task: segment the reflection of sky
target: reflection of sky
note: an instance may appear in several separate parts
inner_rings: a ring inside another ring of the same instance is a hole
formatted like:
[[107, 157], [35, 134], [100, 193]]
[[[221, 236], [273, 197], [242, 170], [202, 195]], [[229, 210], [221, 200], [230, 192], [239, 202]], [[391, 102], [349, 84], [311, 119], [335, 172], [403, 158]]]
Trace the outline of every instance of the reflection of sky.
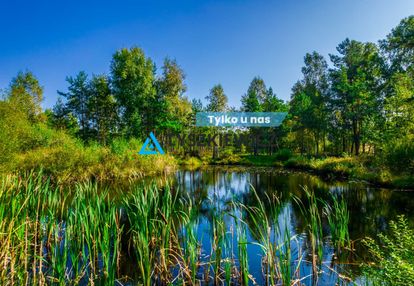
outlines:
[[[414, 217], [414, 213], [406, 210], [414, 210], [410, 203], [413, 193], [395, 192], [373, 188], [360, 183], [332, 182], [325, 182], [314, 176], [300, 173], [278, 173], [269, 168], [260, 171], [250, 170], [242, 170], [214, 169], [199, 171], [181, 171], [176, 174], [176, 179], [180, 188], [191, 194], [201, 194], [203, 211], [199, 218], [197, 233], [202, 246], [204, 259], [208, 260], [211, 250], [212, 230], [211, 226], [212, 216], [222, 217], [226, 227], [226, 256], [232, 253], [237, 262], [237, 249], [239, 240], [237, 236], [236, 225], [243, 218], [240, 209], [233, 209], [229, 206], [229, 202], [250, 202], [254, 204], [254, 196], [251, 190], [251, 185], [255, 186], [257, 193], [263, 196], [264, 192], [273, 193], [283, 198], [283, 203], [275, 221], [279, 231], [273, 232], [275, 226], [273, 226], [270, 239], [274, 243], [278, 244], [283, 243], [287, 232], [291, 238], [291, 270], [295, 272], [298, 259], [303, 259], [299, 269], [300, 277], [308, 277], [300, 282], [305, 285], [315, 285], [312, 280], [312, 259], [309, 253], [309, 240], [306, 233], [302, 233], [304, 225], [303, 218], [297, 208], [289, 198], [288, 194], [293, 194], [298, 197], [303, 197], [304, 193], [302, 186], [306, 186], [322, 198], [329, 198], [329, 193], [346, 200], [350, 215], [350, 231], [351, 239], [358, 239], [368, 236], [374, 237], [379, 230], [386, 230], [386, 221], [405, 211], [408, 217]], [[353, 268], [332, 259], [334, 251], [329, 242], [329, 227], [324, 220], [325, 238], [323, 248], [322, 272], [319, 276], [317, 285], [336, 285], [338, 278], [337, 271], [346, 276], [353, 276], [349, 273]], [[259, 285], [263, 285], [262, 264], [263, 250], [257, 245], [255, 240], [258, 236], [247, 227], [247, 249], [249, 260], [249, 271], [255, 278]], [[357, 255], [365, 258], [364, 250], [358, 249]]]
[[208, 176], [213, 176], [213, 182], [209, 182], [206, 177], [207, 175], [202, 172], [178, 172], [177, 174], [180, 185], [181, 188], [187, 191], [193, 192], [199, 185], [206, 190], [209, 199], [215, 203], [215, 206], [223, 206], [225, 203], [239, 198], [250, 191], [249, 177], [250, 177], [248, 173], [218, 172], [215, 174], [208, 174]]
[[208, 186], [207, 188], [208, 197], [212, 200], [216, 200], [220, 203], [223, 204], [231, 200], [239, 198], [244, 194], [248, 193], [250, 189], [248, 178], [248, 174], [243, 174], [229, 173], [231, 174], [219, 175], [217, 181], [212, 186]]

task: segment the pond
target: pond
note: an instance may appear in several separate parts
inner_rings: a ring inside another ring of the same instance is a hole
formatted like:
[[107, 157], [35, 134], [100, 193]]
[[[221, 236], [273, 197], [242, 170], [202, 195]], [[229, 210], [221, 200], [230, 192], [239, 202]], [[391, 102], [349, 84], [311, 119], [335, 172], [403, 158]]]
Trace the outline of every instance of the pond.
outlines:
[[42, 174], [5, 180], [0, 188], [0, 238], [0, 260], [3, 266], [0, 272], [0, 284], [31, 285], [45, 284], [76, 285], [316, 285], [366, 285], [366, 277], [360, 263], [372, 260], [361, 240], [367, 237], [376, 238], [379, 232], [387, 232], [391, 221], [403, 213], [412, 225], [414, 219], [414, 192], [375, 188], [362, 182], [325, 180], [309, 173], [266, 167], [207, 166], [196, 170], [182, 169], [170, 174], [131, 182], [124, 181], [113, 184], [87, 182], [69, 187], [52, 186]]
[[[266, 275], [263, 242], [256, 224], [261, 224], [265, 221], [251, 221], [247, 218], [243, 222], [246, 226], [246, 236], [240, 237], [242, 233], [236, 230], [244, 209], [239, 206], [258, 207], [259, 198], [265, 202], [270, 196], [278, 199], [277, 217], [271, 228], [278, 228], [278, 233], [269, 230], [271, 242], [279, 242], [282, 246], [288, 234], [290, 242], [290, 274], [300, 285], [326, 285], [345, 284], [351, 280], [357, 284], [363, 283], [360, 273], [359, 265], [369, 255], [361, 243], [361, 239], [368, 236], [375, 238], [379, 232], [387, 231], [387, 224], [401, 214], [410, 219], [414, 218], [414, 192], [392, 190], [376, 188], [360, 182], [352, 182], [326, 181], [312, 174], [265, 167], [208, 167], [197, 170], [180, 170], [168, 177], [169, 182], [183, 197], [189, 196], [198, 207], [195, 229], [196, 236], [201, 248], [200, 260], [207, 262], [212, 260], [218, 247], [214, 231], [219, 216], [222, 220], [225, 234], [220, 243], [224, 245], [221, 249], [222, 257], [230, 257], [239, 268], [241, 256], [238, 244], [245, 240], [250, 285], [266, 285]], [[323, 247], [317, 275], [313, 271], [311, 244], [309, 234], [306, 229], [307, 219], [306, 215], [296, 202], [305, 197], [305, 188], [313, 191], [317, 199], [330, 202], [331, 194], [344, 200], [349, 212], [349, 237], [352, 244], [338, 252], [330, 241], [329, 226], [327, 219], [321, 219]], [[271, 207], [266, 205], [267, 215], [275, 217]], [[205, 270], [198, 269], [198, 276], [205, 276]]]

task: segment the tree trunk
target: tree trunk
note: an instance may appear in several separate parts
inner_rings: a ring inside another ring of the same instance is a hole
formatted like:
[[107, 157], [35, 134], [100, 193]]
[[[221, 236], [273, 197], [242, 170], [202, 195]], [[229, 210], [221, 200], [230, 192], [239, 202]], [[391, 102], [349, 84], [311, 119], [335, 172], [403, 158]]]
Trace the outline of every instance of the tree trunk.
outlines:
[[360, 143], [360, 138], [359, 121], [356, 119], [354, 119], [352, 123], [353, 131], [353, 139], [355, 147], [355, 155], [357, 156], [359, 155]]

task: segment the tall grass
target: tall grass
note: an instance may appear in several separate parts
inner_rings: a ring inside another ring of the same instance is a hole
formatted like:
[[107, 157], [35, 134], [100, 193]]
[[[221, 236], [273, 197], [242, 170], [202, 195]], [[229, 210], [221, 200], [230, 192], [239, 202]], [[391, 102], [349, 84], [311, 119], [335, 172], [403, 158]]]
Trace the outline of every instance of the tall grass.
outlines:
[[[255, 200], [251, 206], [238, 201], [231, 204], [229, 209], [213, 208], [208, 215], [210, 232], [207, 236], [209, 245], [202, 245], [200, 217], [200, 207], [193, 198], [170, 188], [167, 183], [162, 189], [154, 185], [145, 188], [135, 187], [128, 193], [115, 194], [95, 183], [76, 184], [71, 190], [54, 186], [41, 173], [20, 177], [5, 177], [0, 187], [0, 285], [119, 285], [129, 281], [143, 285], [169, 285], [173, 284], [194, 285], [206, 284], [225, 285], [233, 284], [248, 285], [255, 284], [256, 278], [250, 271], [249, 246], [255, 245], [261, 248], [263, 280], [266, 285], [298, 285], [302, 278], [298, 270], [303, 261], [296, 237], [291, 235], [286, 218], [282, 214], [286, 207], [276, 195], [260, 194], [252, 190]], [[300, 203], [304, 213], [308, 215], [307, 227], [312, 243], [312, 253], [321, 258], [319, 249], [322, 238], [321, 219], [318, 210], [320, 203], [312, 193], [307, 192], [307, 202]], [[347, 211], [339, 200], [329, 209], [332, 225], [339, 221], [345, 226]], [[125, 260], [132, 265], [133, 271], [126, 273], [122, 266]], [[345, 230], [332, 229], [333, 236], [341, 238]], [[209, 249], [209, 253], [203, 253], [203, 249]]]
[[181, 258], [182, 262], [180, 269], [181, 273], [181, 279], [191, 285], [197, 285], [197, 273], [200, 266], [201, 246], [198, 240], [197, 234], [199, 225], [198, 218], [198, 211], [189, 200], [188, 210], [181, 233], [181, 245], [179, 254]]
[[240, 203], [239, 207], [247, 213], [242, 222], [249, 225], [251, 230], [255, 233], [257, 241], [251, 243], [260, 246], [263, 255], [262, 262], [262, 270], [264, 277], [264, 281], [266, 285], [294, 285], [296, 280], [297, 270], [301, 265], [302, 257], [298, 251], [298, 257], [293, 258], [291, 254], [292, 243], [295, 241], [295, 236], [292, 237], [288, 228], [287, 217], [280, 216], [285, 207], [279, 198], [275, 194], [271, 195], [265, 194], [265, 199], [261, 199], [256, 191], [253, 188], [252, 191], [256, 199], [257, 206], [250, 206]]
[[182, 221], [184, 219], [183, 214], [180, 210], [178, 196], [173, 196], [169, 188], [161, 190], [155, 187], [144, 189], [137, 189], [124, 200], [131, 228], [133, 248], [138, 262], [139, 269], [144, 285], [152, 285], [152, 280], [157, 279], [164, 282], [170, 280], [169, 270], [170, 264], [170, 252], [175, 250], [170, 246], [177, 238], [177, 230], [174, 223], [174, 220]]
[[349, 247], [351, 242], [350, 240], [348, 227], [350, 218], [349, 213], [346, 202], [344, 198], [339, 198], [335, 196], [332, 196], [332, 205], [326, 203], [324, 209], [328, 222], [330, 230], [333, 244], [337, 246], [338, 250], [342, 247]]
[[0, 255], [3, 268], [0, 279], [5, 282], [13, 282], [10, 284], [45, 284], [52, 283], [62, 285], [77, 283], [82, 280], [92, 281], [113, 281], [106, 285], [114, 284], [116, 264], [119, 257], [118, 247], [122, 228], [119, 223], [119, 217], [117, 209], [109, 198], [107, 192], [98, 193], [96, 187], [91, 185], [78, 185], [71, 202], [67, 202], [69, 195], [58, 188], [50, 188], [49, 181], [43, 181], [41, 176], [31, 176], [27, 179], [3, 183], [0, 193], [1, 217], [2, 221], [0, 241], [2, 246]]
[[308, 190], [308, 188], [304, 186], [303, 190], [305, 195], [306, 201], [295, 199], [297, 203], [301, 210], [305, 223], [305, 227], [308, 237], [310, 241], [310, 251], [311, 260], [313, 271], [313, 277], [316, 281], [319, 274], [322, 261], [323, 257], [323, 236], [322, 221], [320, 212], [321, 206], [323, 202], [317, 199], [315, 194], [313, 190]]
[[239, 278], [240, 284], [245, 286], [249, 285], [249, 265], [248, 261], [247, 244], [248, 244], [247, 235], [246, 224], [241, 221], [236, 224], [237, 228], [238, 244], [239, 269]]

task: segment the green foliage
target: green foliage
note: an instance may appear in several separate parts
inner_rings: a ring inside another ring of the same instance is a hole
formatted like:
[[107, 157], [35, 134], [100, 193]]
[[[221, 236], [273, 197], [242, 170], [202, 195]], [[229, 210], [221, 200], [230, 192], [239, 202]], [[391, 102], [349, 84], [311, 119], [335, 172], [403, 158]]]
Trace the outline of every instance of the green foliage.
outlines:
[[246, 94], [242, 96], [241, 102], [242, 104], [242, 110], [246, 112], [261, 112], [262, 110], [261, 102], [265, 99], [266, 95], [266, 87], [263, 80], [259, 78], [255, 77], [250, 84], [250, 85]]
[[223, 112], [227, 110], [228, 106], [227, 107], [228, 99], [221, 84], [219, 84], [212, 87], [208, 96], [206, 96], [206, 100], [208, 101], [208, 104], [206, 108], [207, 111], [216, 112]]
[[49, 126], [58, 130], [66, 130], [70, 134], [74, 136], [79, 133], [79, 127], [77, 119], [71, 112], [69, 112], [61, 97], [59, 97], [57, 101], [52, 110], [46, 109], [45, 113], [47, 120]]
[[43, 87], [41, 87], [37, 79], [31, 72], [27, 71], [28, 72], [19, 72], [16, 77], [13, 78], [10, 84], [7, 97], [8, 101], [23, 112], [31, 122], [37, 121], [39, 116], [41, 112], [41, 107], [40, 105], [43, 99]]
[[239, 164], [241, 160], [241, 159], [240, 155], [236, 153], [233, 147], [226, 147], [228, 148], [224, 148], [219, 154], [219, 156], [218, 160], [214, 160], [215, 165], [216, 164], [225, 165], [232, 165]]
[[108, 77], [104, 76], [93, 76], [89, 84], [90, 97], [87, 103], [87, 107], [90, 119], [91, 129], [96, 134], [95, 138], [104, 146], [111, 139], [111, 135], [116, 133], [116, 130], [118, 126], [118, 121], [117, 104], [111, 90]]
[[402, 19], [398, 26], [392, 29], [391, 33], [387, 36], [385, 40], [381, 41], [381, 45], [384, 50], [390, 58], [392, 64], [391, 65], [392, 70], [404, 70], [408, 71], [412, 74], [413, 70], [414, 44], [413, 36], [414, 30], [414, 16], [409, 16], [409, 17]]
[[350, 241], [348, 225], [349, 225], [350, 215], [348, 209], [346, 200], [342, 197], [332, 196], [333, 204], [325, 204], [324, 211], [326, 215], [330, 229], [332, 241], [338, 248], [347, 246], [348, 248], [350, 245]]
[[264, 100], [262, 106], [262, 111], [265, 112], [287, 112], [289, 108], [288, 107], [288, 106], [283, 100], [278, 98], [271, 87], [270, 87], [267, 92]]
[[156, 80], [155, 84], [157, 92], [155, 101], [151, 104], [152, 114], [157, 114], [155, 126], [159, 132], [168, 131], [177, 132], [182, 131], [184, 127], [188, 126], [190, 122], [192, 110], [192, 106], [184, 94], [186, 90], [186, 86], [184, 82], [185, 78], [184, 73], [175, 60], [171, 60], [167, 58], [164, 62], [162, 69], [162, 76]]
[[371, 43], [363, 43], [347, 39], [338, 45], [339, 56], [331, 55], [331, 59], [334, 64], [335, 68], [331, 73], [332, 84], [334, 93], [335, 106], [335, 110], [339, 110], [337, 119], [339, 120], [338, 125], [342, 126], [344, 135], [349, 132], [352, 137], [353, 146], [356, 156], [360, 151], [360, 145], [366, 130], [363, 129], [364, 124], [367, 119], [379, 114], [380, 102], [378, 95], [383, 68], [383, 60], [380, 56], [376, 45]]
[[[106, 285], [113, 285], [116, 273], [116, 265], [119, 258], [120, 235], [122, 231], [119, 211], [107, 191], [97, 192], [96, 185], [88, 184], [78, 185], [72, 193], [73, 198], [69, 201], [67, 193], [63, 192], [58, 188], [51, 187], [48, 180], [44, 180], [42, 174], [36, 175], [30, 173], [28, 177], [22, 177], [15, 179], [9, 177], [3, 178], [0, 190], [0, 216], [1, 220], [0, 229], [0, 242], [1, 248], [0, 255], [3, 265], [0, 275], [1, 284], [21, 285], [26, 283], [35, 285], [44, 284], [69, 285], [77, 284], [87, 274], [91, 283], [99, 282]], [[69, 259], [77, 267], [67, 267]]]
[[[414, 124], [413, 93], [414, 89], [413, 50], [412, 43], [413, 15], [402, 20], [379, 45], [346, 39], [337, 46], [337, 55], [329, 55], [334, 68], [328, 69], [328, 62], [317, 52], [307, 53], [304, 58], [303, 77], [293, 86], [290, 103], [286, 104], [276, 96], [271, 87], [267, 88], [263, 79], [257, 76], [252, 79], [247, 91], [241, 98], [241, 110], [251, 112], [263, 111], [268, 112], [289, 111], [288, 116], [281, 127], [273, 128], [250, 128], [247, 132], [252, 138], [265, 137], [264, 142], [252, 142], [251, 146], [241, 146], [242, 156], [249, 152], [257, 156], [266, 153], [271, 157], [249, 158], [238, 156], [235, 151], [221, 150], [217, 147], [201, 147], [188, 150], [187, 145], [179, 146], [177, 154], [184, 153], [212, 155], [214, 164], [234, 164], [238, 163], [271, 165], [276, 164], [337, 174], [387, 184], [397, 181], [405, 186], [410, 183], [414, 170], [412, 158]], [[61, 96], [52, 110], [40, 111], [43, 89], [34, 75], [30, 72], [19, 73], [11, 82], [5, 93], [5, 100], [0, 102], [0, 149], [2, 153], [0, 169], [4, 171], [31, 168], [38, 164], [49, 168], [51, 173], [61, 172], [71, 166], [67, 173], [75, 171], [77, 165], [88, 174], [94, 174], [104, 164], [103, 172], [112, 167], [116, 168], [125, 167], [127, 174], [133, 170], [134, 153], [126, 149], [138, 150], [137, 142], [143, 141], [151, 130], [161, 137], [169, 133], [187, 133], [194, 122], [194, 115], [202, 110], [215, 111], [229, 111], [227, 96], [220, 84], [213, 87], [206, 98], [208, 102], [206, 107], [198, 100], [189, 101], [185, 95], [186, 89], [184, 72], [175, 60], [166, 58], [159, 75], [152, 60], [138, 47], [120, 49], [114, 53], [110, 68], [110, 76], [94, 75], [90, 77], [82, 71], [75, 76], [67, 78], [68, 86], [66, 92], [58, 92]], [[69, 155], [55, 138], [60, 136], [74, 155], [66, 161], [60, 157]], [[267, 143], [268, 137], [277, 138], [272, 146], [263, 148], [259, 143]], [[362, 159], [337, 159], [353, 153]], [[147, 164], [148, 159], [140, 158], [140, 164]], [[222, 134], [233, 132], [222, 128]], [[97, 141], [103, 148], [93, 146]], [[297, 157], [294, 153], [299, 153], [306, 157]], [[323, 159], [327, 156], [337, 156], [330, 159]], [[207, 129], [208, 135], [215, 132]], [[315, 160], [305, 156], [316, 156]]]
[[86, 140], [88, 136], [89, 122], [89, 117], [88, 104], [90, 97], [90, 92], [88, 86], [88, 77], [85, 72], [81, 71], [74, 77], [67, 77], [66, 80], [69, 84], [67, 92], [58, 91], [58, 94], [62, 96], [66, 99], [67, 103], [64, 109], [64, 113], [61, 106], [56, 106], [57, 111], [59, 111], [56, 117], [60, 118], [68, 113], [69, 113], [76, 117], [80, 127], [79, 134], [81, 139]]
[[374, 285], [414, 285], [414, 230], [410, 228], [407, 219], [403, 216], [399, 216], [397, 221], [391, 221], [389, 225], [389, 233], [385, 234], [383, 233], [379, 234], [379, 244], [373, 238], [367, 238], [363, 241], [370, 253], [373, 260], [372, 262], [368, 262], [364, 265], [365, 269], [365, 273]]
[[293, 155], [291, 150], [287, 149], [281, 149], [277, 151], [274, 156], [275, 156], [275, 159], [281, 161], [286, 161], [290, 159]]
[[414, 108], [412, 101], [414, 86], [414, 82], [407, 73], [401, 73], [399, 72], [392, 75], [387, 82], [387, 95], [384, 101], [384, 110], [386, 113], [387, 120], [385, 125], [386, 129], [386, 140], [393, 140], [397, 138], [403, 138], [413, 133], [414, 127]]
[[143, 51], [139, 47], [134, 47], [130, 49], [125, 48], [118, 51], [113, 55], [111, 66], [111, 76], [114, 95], [121, 109], [121, 113], [126, 134], [129, 136], [137, 136], [135, 137], [147, 136], [148, 131], [154, 126], [154, 118], [150, 112], [152, 103], [156, 93], [154, 85], [154, 64], [151, 59], [146, 57]]
[[390, 167], [393, 171], [406, 173], [410, 174], [414, 174], [414, 145], [411, 141], [401, 140], [402, 141], [392, 142], [395, 144], [388, 145], [384, 151], [385, 155], [384, 154], [386, 161], [386, 165]]
[[[296, 140], [299, 144], [302, 154], [305, 150], [305, 141], [309, 141], [314, 142], [315, 150], [315, 154], [318, 155], [320, 142], [326, 132], [327, 126], [327, 119], [328, 117], [327, 110], [328, 81], [327, 64], [324, 57], [314, 51], [312, 54], [306, 54], [304, 59], [305, 65], [302, 69], [303, 79], [297, 82], [292, 89], [292, 97], [290, 103], [290, 113], [293, 120], [291, 123], [293, 130], [296, 131]], [[306, 131], [310, 132], [310, 138], [306, 137]]]
[[0, 173], [6, 173], [43, 168], [45, 174], [49, 175], [54, 179], [66, 182], [87, 180], [93, 177], [99, 180], [104, 180], [116, 177], [140, 177], [145, 174], [158, 173], [175, 168], [175, 161], [170, 155], [156, 156], [139, 156], [138, 152], [142, 146], [142, 141], [135, 139], [117, 139], [112, 142], [110, 148], [92, 142], [86, 144], [70, 135], [64, 130], [53, 129], [42, 123], [32, 123], [23, 111], [16, 109], [14, 105], [8, 102], [0, 101], [0, 127], [2, 131], [0, 135], [0, 150], [3, 154], [0, 158]]

